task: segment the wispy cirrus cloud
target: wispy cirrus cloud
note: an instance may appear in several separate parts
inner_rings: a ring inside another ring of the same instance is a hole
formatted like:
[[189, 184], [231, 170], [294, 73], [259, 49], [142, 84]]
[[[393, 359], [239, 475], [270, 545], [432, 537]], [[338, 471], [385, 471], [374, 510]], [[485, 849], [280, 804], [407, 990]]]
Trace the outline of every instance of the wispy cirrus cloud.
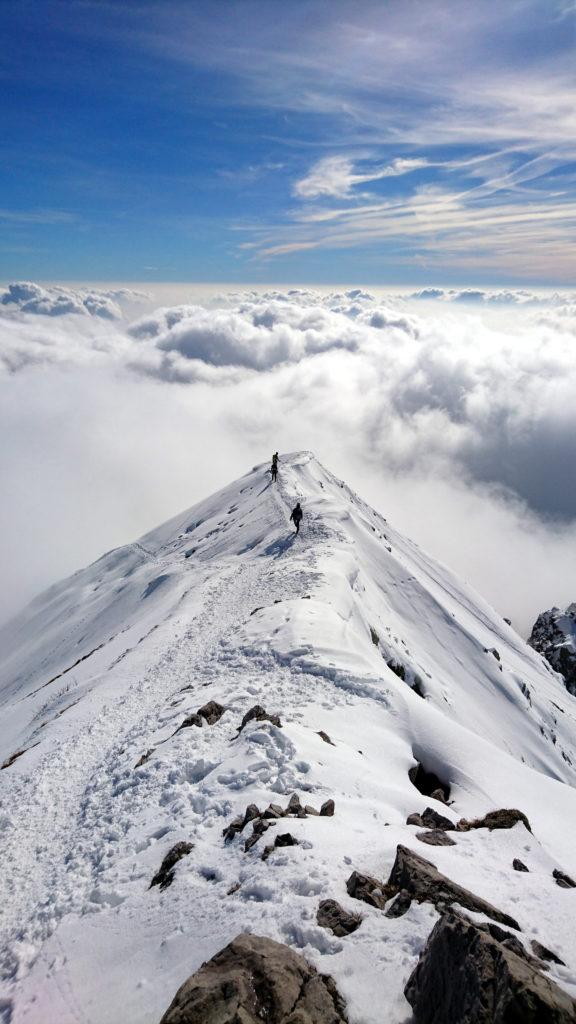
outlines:
[[293, 189], [294, 195], [306, 199], [325, 197], [343, 198], [356, 197], [353, 189], [357, 185], [403, 175], [427, 166], [429, 160], [422, 158], [397, 158], [384, 167], [376, 167], [360, 172], [356, 171], [354, 161], [348, 156], [330, 156], [322, 159], [314, 165], [306, 176], [295, 183]]

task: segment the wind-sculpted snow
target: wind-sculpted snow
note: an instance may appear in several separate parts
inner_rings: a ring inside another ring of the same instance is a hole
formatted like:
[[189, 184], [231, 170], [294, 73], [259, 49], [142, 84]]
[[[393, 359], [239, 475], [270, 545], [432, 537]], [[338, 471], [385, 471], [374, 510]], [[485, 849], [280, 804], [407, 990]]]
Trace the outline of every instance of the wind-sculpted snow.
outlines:
[[[429, 902], [414, 903], [404, 915], [393, 918], [347, 894], [351, 872], [386, 880], [401, 844], [432, 860], [442, 874], [519, 923], [519, 941], [538, 940], [565, 961], [548, 969], [561, 988], [576, 994], [576, 944], [572, 924], [572, 890], [557, 884], [553, 872], [576, 874], [572, 837], [576, 818], [576, 718], [574, 701], [553, 671], [478, 595], [406, 538], [305, 451], [281, 458], [277, 486], [263, 465], [129, 545], [115, 550], [43, 594], [1, 633], [1, 831], [3, 847], [0, 899], [5, 944], [0, 1004], [13, 1024], [43, 1024], [47, 1020], [116, 1024], [120, 1010], [125, 1024], [156, 1024], [183, 980], [243, 930], [288, 943], [336, 981], [353, 1024], [402, 1024], [410, 1012], [402, 991], [439, 914]], [[501, 807], [518, 808], [531, 826], [450, 832], [453, 846], [425, 847], [407, 817], [430, 806], [454, 820], [473, 820]], [[363, 919], [354, 933], [337, 937], [317, 922], [318, 907], [329, 899]], [[451, 807], [419, 792], [408, 776], [418, 763], [444, 783]], [[176, 844], [188, 844], [165, 891], [149, 885]], [[306, 513], [300, 535], [295, 538], [288, 517], [297, 498]], [[333, 799], [333, 815], [312, 813]], [[299, 810], [286, 818], [294, 792]], [[521, 859], [529, 871], [514, 871], [514, 859]]]

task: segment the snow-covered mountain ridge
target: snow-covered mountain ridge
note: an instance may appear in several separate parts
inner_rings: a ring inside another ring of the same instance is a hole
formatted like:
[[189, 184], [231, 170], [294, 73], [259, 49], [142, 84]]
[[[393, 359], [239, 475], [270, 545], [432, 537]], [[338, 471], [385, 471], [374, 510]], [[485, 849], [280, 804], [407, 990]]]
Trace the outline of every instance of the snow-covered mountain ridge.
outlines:
[[[576, 819], [576, 705], [556, 674], [479, 596], [399, 533], [307, 453], [281, 457], [279, 485], [272, 485], [264, 465], [134, 543], [114, 551], [42, 595], [0, 633], [2, 791], [4, 995], [8, 1021], [157, 1022], [181, 981], [241, 931], [249, 930], [292, 944], [338, 983], [353, 1023], [401, 1020], [410, 1012], [402, 990], [438, 913], [427, 903], [415, 905], [395, 921], [347, 896], [346, 881], [353, 869], [386, 878], [399, 843], [428, 854], [405, 817], [428, 806], [444, 807], [418, 792], [407, 773], [418, 762], [450, 787], [451, 817], [469, 819], [500, 807], [519, 807], [533, 828], [459, 833], [456, 845], [432, 850], [438, 869], [518, 920], [524, 935], [551, 946], [566, 963], [549, 971], [564, 988], [576, 995], [576, 945], [572, 925], [576, 892], [556, 886], [551, 871], [576, 872], [572, 835]], [[297, 844], [261, 861], [264, 839], [244, 853], [246, 834], [225, 844], [222, 831], [251, 804], [285, 803], [293, 792], [314, 807], [334, 798], [335, 816], [289, 820]], [[317, 903], [328, 897], [365, 914], [361, 927], [343, 940], [316, 923]], [[165, 893], [147, 887], [166, 852], [179, 840], [194, 844]], [[179, 726], [209, 700], [226, 708], [216, 724]], [[257, 703], [282, 722], [252, 720], [238, 733], [244, 714]], [[300, 534], [294, 538], [287, 516], [298, 498], [306, 513]], [[515, 856], [528, 863], [528, 873], [512, 871]]]

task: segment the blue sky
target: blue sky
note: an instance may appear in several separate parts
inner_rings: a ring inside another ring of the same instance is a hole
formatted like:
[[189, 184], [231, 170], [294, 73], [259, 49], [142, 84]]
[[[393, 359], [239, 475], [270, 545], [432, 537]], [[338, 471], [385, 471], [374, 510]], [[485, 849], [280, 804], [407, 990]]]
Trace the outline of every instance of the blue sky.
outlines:
[[420, 283], [561, 285], [574, 282], [576, 218], [576, 0], [378, 0], [261, 0], [162, 2], [139, 0], [6, 0], [2, 3], [0, 226], [0, 279], [78, 280]]

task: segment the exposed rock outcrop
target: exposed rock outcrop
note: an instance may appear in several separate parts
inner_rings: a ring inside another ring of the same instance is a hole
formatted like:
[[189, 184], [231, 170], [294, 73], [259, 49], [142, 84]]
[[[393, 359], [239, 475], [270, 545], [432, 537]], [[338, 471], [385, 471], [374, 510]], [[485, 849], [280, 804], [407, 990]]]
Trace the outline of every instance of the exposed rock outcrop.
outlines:
[[188, 855], [193, 850], [193, 844], [182, 841], [174, 845], [164, 858], [162, 862], [159, 870], [154, 876], [149, 887], [159, 886], [162, 891], [171, 885], [174, 879], [174, 869], [179, 860]]
[[218, 722], [226, 709], [215, 701], [210, 701], [196, 712], [184, 719], [177, 731], [194, 726], [202, 728], [205, 724], [212, 725]]
[[371, 876], [365, 875], [358, 872], [354, 871], [346, 883], [347, 892], [352, 897], [379, 909], [383, 910], [388, 900], [397, 893], [397, 889], [393, 887], [389, 887], [384, 883]]
[[482, 913], [501, 924], [519, 930], [519, 925], [514, 919], [463, 887], [455, 883], [438, 871], [435, 865], [406, 847], [398, 845], [396, 859], [389, 878], [384, 888], [386, 892], [398, 892], [404, 889], [414, 899], [419, 902], [430, 902], [442, 908], [455, 903], [474, 912]]
[[535, 968], [530, 962], [517, 954], [482, 929], [458, 917], [446, 914], [436, 924], [405, 989], [406, 998], [412, 1007], [417, 1024], [531, 1024], [572, 1024], [576, 1019], [576, 1003], [548, 977]]
[[261, 1024], [264, 1020], [272, 1024], [347, 1024], [345, 1005], [332, 978], [318, 973], [304, 958], [283, 944], [253, 935], [241, 934], [190, 977], [179, 989], [159, 1024]]
[[532, 648], [542, 654], [554, 670], [562, 675], [567, 689], [571, 694], [576, 695], [576, 603], [572, 603], [563, 611], [556, 607], [539, 615], [533, 627], [528, 643]]
[[450, 794], [450, 787], [448, 783], [442, 781], [434, 772], [426, 770], [422, 764], [418, 763], [409, 769], [408, 773], [410, 780], [415, 787], [422, 794], [445, 803], [449, 800]]
[[487, 813], [484, 817], [470, 820], [464, 819], [460, 819], [456, 827], [458, 831], [468, 831], [473, 829], [486, 828], [490, 830], [503, 829], [508, 829], [514, 827], [519, 821], [523, 823], [529, 832], [532, 832], [531, 827], [528, 819], [524, 813], [516, 809], [500, 809]]
[[553, 876], [555, 880], [557, 885], [564, 888], [576, 888], [576, 882], [569, 876], [563, 872], [558, 869], [553, 869]]
[[252, 721], [267, 721], [279, 728], [282, 728], [280, 717], [274, 713], [269, 713], [260, 705], [255, 705], [245, 714], [239, 727], [238, 732], [241, 732], [248, 723]]

